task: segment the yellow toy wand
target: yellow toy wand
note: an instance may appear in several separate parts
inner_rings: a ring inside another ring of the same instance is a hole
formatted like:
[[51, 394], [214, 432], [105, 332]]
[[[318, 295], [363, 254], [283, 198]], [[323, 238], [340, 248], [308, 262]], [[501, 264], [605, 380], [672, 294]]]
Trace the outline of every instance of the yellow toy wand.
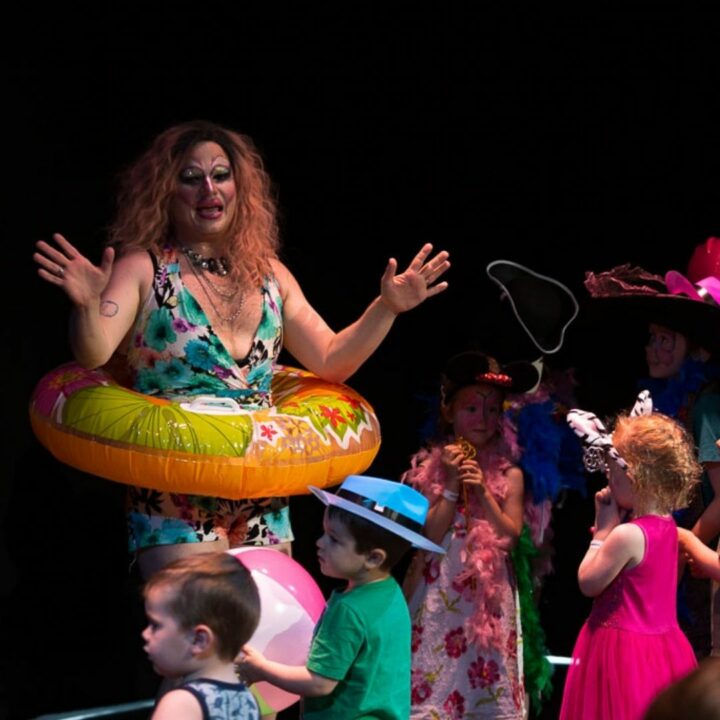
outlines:
[[[467, 440], [461, 437], [457, 437], [456, 442], [460, 447], [466, 459], [471, 460], [475, 458], [477, 454], [476, 448]], [[467, 485], [463, 482], [462, 486], [466, 517], [466, 532], [470, 532], [470, 521], [471, 515], [468, 497]], [[475, 576], [470, 579], [470, 586], [473, 591], [475, 590], [477, 585]]]
[[[477, 454], [476, 449], [469, 441], [461, 437], [457, 437], [456, 442], [460, 447], [466, 459], [471, 460], [475, 458]], [[469, 531], [470, 517], [470, 509], [468, 501], [468, 493], [466, 484], [463, 482], [462, 486], [463, 492], [463, 499], [465, 507], [466, 517], [466, 527]]]

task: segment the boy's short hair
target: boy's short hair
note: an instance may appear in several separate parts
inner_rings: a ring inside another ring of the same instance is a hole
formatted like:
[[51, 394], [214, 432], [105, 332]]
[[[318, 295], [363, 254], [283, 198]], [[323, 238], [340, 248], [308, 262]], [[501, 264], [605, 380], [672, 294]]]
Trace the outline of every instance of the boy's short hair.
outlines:
[[390, 570], [413, 545], [409, 541], [382, 527], [358, 515], [333, 505], [327, 505], [327, 512], [330, 519], [338, 521], [346, 528], [354, 540], [356, 551], [360, 554], [368, 553], [377, 548], [382, 549], [386, 554], [386, 559], [380, 567], [381, 570]]
[[154, 574], [144, 586], [143, 594], [146, 598], [150, 590], [162, 586], [168, 587], [173, 591], [166, 608], [184, 630], [200, 624], [208, 625], [216, 636], [218, 657], [226, 662], [234, 659], [244, 644], [250, 639], [258, 625], [260, 617], [260, 601], [258, 589], [250, 572], [239, 560], [227, 553], [207, 553], [184, 558], [171, 563]]

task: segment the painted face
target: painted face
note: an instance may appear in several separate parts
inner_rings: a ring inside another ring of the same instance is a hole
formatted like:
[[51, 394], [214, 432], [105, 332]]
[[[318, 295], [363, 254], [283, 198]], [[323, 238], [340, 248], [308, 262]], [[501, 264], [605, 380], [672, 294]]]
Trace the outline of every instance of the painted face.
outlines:
[[659, 379], [672, 377], [678, 373], [686, 356], [688, 347], [686, 338], [681, 334], [656, 324], [651, 324], [649, 328], [650, 335], [646, 348], [646, 357], [650, 377]]
[[167, 607], [172, 589], [160, 585], [150, 589], [145, 602], [145, 609], [148, 620], [148, 624], [141, 634], [145, 643], [144, 649], [158, 674], [167, 677], [177, 677], [185, 675], [193, 669], [191, 652], [193, 635], [192, 630], [183, 629], [169, 613]]
[[631, 482], [626, 469], [622, 468], [616, 461], [609, 457], [606, 474], [608, 479], [608, 485], [617, 504], [620, 508], [627, 510], [632, 510], [634, 503], [634, 493]]
[[489, 385], [475, 385], [462, 388], [453, 398], [446, 412], [446, 420], [452, 424], [454, 434], [467, 440], [478, 449], [491, 440], [498, 431], [502, 413], [503, 394], [499, 389]]
[[344, 524], [335, 519], [330, 518], [326, 508], [323, 520], [323, 527], [324, 533], [316, 543], [321, 572], [329, 577], [352, 580], [362, 572], [366, 559], [366, 555], [357, 552], [354, 539]]
[[179, 244], [202, 241], [224, 232], [228, 227], [235, 213], [237, 190], [230, 162], [224, 150], [215, 142], [203, 142], [193, 147], [186, 155], [176, 182], [176, 188], [170, 204], [170, 215], [176, 239]]

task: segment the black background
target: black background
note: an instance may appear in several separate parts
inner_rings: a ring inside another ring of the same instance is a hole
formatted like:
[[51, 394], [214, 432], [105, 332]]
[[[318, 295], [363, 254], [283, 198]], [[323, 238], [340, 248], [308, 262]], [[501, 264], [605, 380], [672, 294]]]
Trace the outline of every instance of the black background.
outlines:
[[[37, 279], [31, 258], [34, 242], [59, 230], [91, 257], [97, 258], [112, 214], [116, 175], [162, 128], [200, 117], [236, 128], [254, 138], [275, 181], [282, 213], [283, 257], [311, 302], [334, 328], [355, 319], [377, 292], [380, 275], [390, 254], [404, 266], [426, 240], [451, 252], [450, 290], [399, 319], [380, 349], [349, 382], [374, 405], [383, 426], [383, 446], [368, 473], [396, 479], [419, 444], [426, 397], [436, 392], [439, 369], [450, 354], [475, 344], [508, 359], [533, 355], [483, 268], [497, 258], [514, 260], [567, 283], [584, 306], [553, 366], [577, 368], [579, 402], [601, 413], [613, 412], [633, 397], [635, 378], [642, 373], [642, 331], [624, 323], [599, 325], [589, 322], [582, 273], [631, 261], [657, 273], [685, 268], [693, 248], [710, 235], [720, 236], [718, 110], [718, 13], [683, 13], [656, 5], [592, 12], [505, 4], [502, 10], [481, 10], [476, 3], [309, 3], [281, 4], [156, 2], [140, 7], [119, 3], [90, 3], [46, 10], [21, 6], [4, 51], [5, 286], [3, 344], [5, 383], [0, 553], [4, 635], [2, 712], [16, 718], [151, 697], [156, 681], [143, 659], [139, 634], [142, 623], [135, 572], [127, 573], [121, 487], [60, 466], [33, 438], [27, 418], [27, 400], [38, 378], [71, 356], [66, 340], [67, 300]], [[556, 572], [547, 583], [540, 603], [551, 652], [567, 656], [589, 606], [576, 589], [575, 571], [585, 545], [592, 512], [590, 501], [571, 495], [556, 513]], [[317, 576], [312, 544], [321, 527], [317, 502], [304, 497], [295, 501], [296, 556]]]

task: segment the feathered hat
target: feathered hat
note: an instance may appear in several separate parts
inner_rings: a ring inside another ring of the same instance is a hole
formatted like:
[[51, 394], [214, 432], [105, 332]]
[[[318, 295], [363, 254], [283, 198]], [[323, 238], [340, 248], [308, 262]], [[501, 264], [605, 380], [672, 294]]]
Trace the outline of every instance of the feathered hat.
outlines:
[[646, 323], [654, 323], [668, 328], [685, 336], [692, 342], [708, 351], [716, 358], [720, 356], [720, 277], [712, 275], [693, 282], [677, 271], [670, 271], [663, 277], [650, 273], [639, 267], [624, 264], [602, 273], [586, 272], [585, 285], [592, 298], [601, 300], [603, 309], [631, 316]]

